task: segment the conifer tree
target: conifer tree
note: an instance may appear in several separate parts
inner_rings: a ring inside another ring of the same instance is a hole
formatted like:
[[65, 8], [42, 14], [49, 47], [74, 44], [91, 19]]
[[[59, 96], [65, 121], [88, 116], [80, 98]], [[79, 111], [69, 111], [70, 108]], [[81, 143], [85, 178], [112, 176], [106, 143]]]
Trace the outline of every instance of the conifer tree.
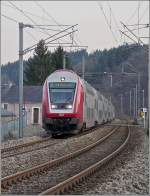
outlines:
[[[56, 70], [59, 69], [63, 69], [63, 60], [65, 52], [61, 46], [59, 46], [54, 52], [54, 54], [53, 52], [51, 58], [52, 62], [51, 60], [52, 66], [54, 66]], [[70, 69], [68, 68], [70, 68], [70, 63], [69, 59], [65, 54], [66, 64], [66, 68]]]
[[30, 85], [42, 85], [44, 82], [47, 76], [50, 75], [51, 72], [54, 71], [54, 67], [52, 67], [51, 60], [51, 54], [48, 50], [47, 46], [45, 44], [44, 40], [40, 40], [35, 49], [33, 57], [29, 58], [26, 64], [26, 68], [24, 72], [25, 72], [25, 81], [24, 79], [25, 84]]

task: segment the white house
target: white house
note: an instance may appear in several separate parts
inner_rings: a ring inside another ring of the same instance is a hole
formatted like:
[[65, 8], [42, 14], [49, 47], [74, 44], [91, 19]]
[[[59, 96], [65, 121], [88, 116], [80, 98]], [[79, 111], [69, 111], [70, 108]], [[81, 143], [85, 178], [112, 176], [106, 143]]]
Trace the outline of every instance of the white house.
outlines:
[[[24, 108], [27, 115], [27, 124], [42, 124], [42, 106], [41, 108], [42, 102], [42, 86], [24, 86], [23, 91]], [[6, 110], [13, 112], [16, 116], [19, 116], [19, 87], [17, 86], [12, 86], [6, 91], [5, 92], [2, 88], [2, 95], [1, 99], [2, 107], [3, 108]]]

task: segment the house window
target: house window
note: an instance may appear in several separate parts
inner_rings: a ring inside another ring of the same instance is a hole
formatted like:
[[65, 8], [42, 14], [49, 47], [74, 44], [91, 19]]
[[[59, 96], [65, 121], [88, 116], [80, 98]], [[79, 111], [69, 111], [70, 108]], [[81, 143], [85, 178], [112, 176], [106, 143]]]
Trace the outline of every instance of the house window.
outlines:
[[40, 112], [40, 108], [36, 107], [35, 107], [31, 110], [33, 111], [32, 115], [33, 119], [33, 124], [39, 124], [39, 118]]
[[4, 103], [4, 109], [7, 110], [8, 108], [8, 104], [6, 103]]

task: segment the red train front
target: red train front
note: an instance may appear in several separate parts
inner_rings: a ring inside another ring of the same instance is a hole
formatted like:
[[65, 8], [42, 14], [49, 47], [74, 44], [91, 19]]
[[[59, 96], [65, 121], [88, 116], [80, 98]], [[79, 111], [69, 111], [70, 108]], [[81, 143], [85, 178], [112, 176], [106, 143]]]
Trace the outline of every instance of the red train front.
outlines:
[[83, 124], [83, 113], [84, 93], [82, 83], [82, 82], [78, 75], [73, 72], [69, 70], [58, 70], [51, 74], [46, 80], [43, 87], [42, 113], [42, 117], [43, 127], [46, 131], [50, 133], [54, 136], [58, 134], [69, 133], [73, 133], [78, 131], [82, 128]]

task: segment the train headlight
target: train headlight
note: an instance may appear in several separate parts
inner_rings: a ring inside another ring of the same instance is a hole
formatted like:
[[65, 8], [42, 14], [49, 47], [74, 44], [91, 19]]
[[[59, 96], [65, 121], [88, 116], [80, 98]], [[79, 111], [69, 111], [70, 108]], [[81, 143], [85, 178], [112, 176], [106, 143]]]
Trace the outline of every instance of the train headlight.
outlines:
[[68, 109], [72, 109], [72, 105], [66, 105], [67, 110]]
[[57, 105], [51, 105], [52, 110], [53, 109], [56, 109], [57, 107]]

